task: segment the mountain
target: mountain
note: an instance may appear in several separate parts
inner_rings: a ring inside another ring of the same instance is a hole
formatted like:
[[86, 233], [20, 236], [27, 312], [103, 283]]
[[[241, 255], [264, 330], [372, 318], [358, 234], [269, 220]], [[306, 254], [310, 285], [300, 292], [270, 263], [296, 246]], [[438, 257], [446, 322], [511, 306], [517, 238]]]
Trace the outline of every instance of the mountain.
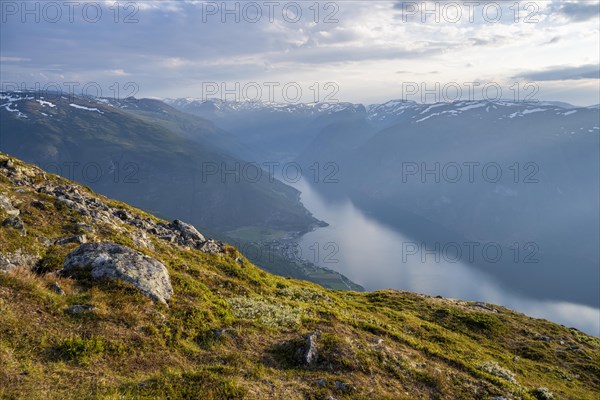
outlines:
[[225, 231], [245, 226], [255, 226], [281, 230], [298, 231], [309, 229], [317, 222], [298, 200], [298, 191], [268, 176], [268, 173], [226, 153], [217, 143], [227, 144], [228, 137], [208, 121], [179, 119], [176, 110], [153, 100], [129, 101], [117, 107], [109, 101], [61, 96], [51, 100], [37, 97], [33, 94], [2, 93], [0, 113], [2, 122], [0, 149], [8, 153], [45, 167], [68, 170], [72, 165], [73, 176], [101, 192], [144, 208], [159, 211], [162, 215], [179, 216], [200, 226]]
[[285, 104], [254, 101], [225, 101], [217, 99], [202, 100], [189, 98], [185, 99], [164, 99], [165, 102], [180, 110], [212, 121], [218, 126], [232, 133], [248, 150], [237, 154], [243, 158], [260, 162], [286, 163], [292, 161], [298, 155], [297, 151], [304, 148], [312, 141], [319, 130], [328, 125], [329, 118], [336, 118], [341, 113], [349, 115], [365, 113], [365, 106], [348, 103], [311, 103]]
[[[365, 105], [345, 102], [287, 103], [277, 103], [258, 101], [227, 101], [219, 99], [167, 98], [164, 102], [183, 112], [195, 115], [214, 122], [218, 126], [231, 133], [248, 148], [237, 154], [248, 159], [258, 158], [275, 162], [287, 162], [296, 158], [314, 142], [318, 143], [319, 132], [344, 117], [356, 120], [363, 118], [371, 127], [366, 130], [382, 129], [421, 113], [425, 115], [431, 110], [451, 104], [455, 109], [455, 117], [463, 112], [462, 108], [485, 102], [464, 102], [423, 104], [408, 100], [391, 100], [385, 103]], [[500, 106], [528, 107], [532, 109], [537, 107], [568, 110], [578, 108], [568, 103], [547, 101], [541, 102], [517, 102], [504, 100], [488, 103]]]
[[[364, 142], [349, 149], [345, 146], [332, 146], [328, 132], [322, 131], [299, 160], [304, 166], [336, 160], [339, 185], [318, 185], [321, 190], [347, 195], [372, 215], [418, 241], [435, 244], [475, 242], [500, 246], [504, 255], [516, 253], [511, 247], [518, 246], [517, 263], [510, 256], [498, 263], [480, 259], [475, 263], [511, 288], [538, 298], [568, 300], [597, 307], [600, 302], [597, 290], [599, 255], [599, 177], [600, 117], [598, 111], [587, 108], [566, 109], [553, 104], [478, 101], [428, 105], [398, 102], [373, 108], [363, 123], [373, 119], [388, 126], [373, 134], [368, 128], [363, 134]], [[361, 134], [340, 126], [340, 139], [345, 133], [354, 138]], [[523, 256], [535, 253], [532, 263], [523, 263]], [[314, 150], [322, 147], [329, 149], [322, 154]]]
[[299, 192], [272, 177], [256, 163], [241, 160], [230, 154], [243, 147], [235, 137], [206, 120], [177, 110], [160, 101], [149, 99], [91, 99], [51, 93], [44, 98], [33, 92], [0, 93], [0, 115], [2, 122], [0, 133], [0, 150], [34, 163], [49, 171], [77, 180], [102, 193], [170, 218], [181, 218], [200, 226], [214, 237], [239, 242], [245, 254], [253, 257], [255, 262], [269, 272], [313, 281], [331, 288], [362, 290], [339, 273], [279, 253], [280, 246], [272, 246], [262, 243], [275, 241], [282, 245], [291, 241], [287, 236], [295, 236], [323, 223], [315, 219], [299, 202]]
[[[174, 107], [213, 120], [218, 127], [228, 126], [233, 134], [250, 142], [263, 140], [261, 157], [297, 161], [306, 173], [304, 177], [329, 199], [350, 198], [362, 211], [416, 241], [441, 246], [454, 243], [492, 244], [506, 256], [499, 263], [480, 258], [471, 262], [510, 289], [540, 299], [566, 300], [598, 307], [600, 300], [597, 290], [599, 255], [599, 153], [600, 115], [596, 107], [578, 107], [562, 102], [463, 101], [422, 104], [411, 101], [393, 100], [380, 104], [365, 105], [345, 103], [334, 104], [276, 105], [268, 103], [237, 103], [209, 100], [182, 99], [169, 101]], [[284, 128], [284, 140], [274, 140]], [[315, 167], [319, 169], [319, 179], [313, 179]], [[505, 255], [513, 253], [518, 262]]]
[[[569, 328], [489, 304], [389, 290], [366, 293], [334, 291], [306, 282], [275, 276], [258, 269], [235, 248], [206, 238], [192, 226], [180, 220], [168, 222], [128, 205], [96, 194], [90, 189], [0, 153], [0, 398], [55, 399], [101, 398], [238, 399], [290, 398], [467, 399], [516, 398], [529, 400], [554, 398], [595, 399], [600, 387], [600, 344], [598, 339]], [[19, 108], [31, 118], [31, 109]]]

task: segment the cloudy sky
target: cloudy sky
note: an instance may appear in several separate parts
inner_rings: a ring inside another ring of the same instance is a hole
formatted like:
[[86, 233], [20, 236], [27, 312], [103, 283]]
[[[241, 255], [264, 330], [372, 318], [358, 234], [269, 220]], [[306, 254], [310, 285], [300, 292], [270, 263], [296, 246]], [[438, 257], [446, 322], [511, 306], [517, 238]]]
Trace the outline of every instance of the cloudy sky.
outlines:
[[526, 98], [564, 101], [579, 105], [599, 104], [600, 23], [599, 4], [595, 1], [524, 1], [515, 6], [513, 1], [444, 2], [310, 1], [237, 2], [167, 1], [120, 2], [116, 8], [114, 0], [68, 6], [63, 2], [1, 1], [0, 47], [1, 80], [6, 89], [15, 83], [28, 85], [55, 83], [67, 90], [71, 82], [77, 82], [76, 93], [85, 85], [99, 85], [104, 96], [124, 96], [135, 91], [137, 96], [168, 97], [240, 97], [296, 101], [299, 88], [302, 102], [317, 99], [373, 103], [402, 98], [429, 102], [457, 98], [481, 97], [494, 98], [501, 88], [503, 98]]

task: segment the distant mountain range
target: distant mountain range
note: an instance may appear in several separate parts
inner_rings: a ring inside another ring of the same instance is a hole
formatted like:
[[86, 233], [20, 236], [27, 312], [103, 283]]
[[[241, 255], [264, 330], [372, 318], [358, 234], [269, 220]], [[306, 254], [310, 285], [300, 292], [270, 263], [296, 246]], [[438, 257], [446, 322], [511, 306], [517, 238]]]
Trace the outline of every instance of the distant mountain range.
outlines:
[[[470, 241], [499, 243], [505, 254], [512, 254], [515, 243], [520, 247], [519, 263], [505, 257], [500, 263], [477, 262], [478, 266], [496, 276], [510, 288], [537, 298], [563, 299], [598, 306], [599, 250], [600, 113], [597, 106], [580, 107], [558, 102], [460, 101], [451, 103], [421, 104], [409, 101], [394, 100], [381, 104], [367, 106], [345, 103], [331, 105], [317, 104], [280, 105], [265, 103], [240, 103], [209, 100], [178, 99], [166, 101], [177, 108], [212, 120], [249, 145], [260, 143], [260, 158], [278, 161], [296, 161], [306, 169], [335, 165], [335, 183], [309, 179], [323, 194], [331, 198], [348, 197], [365, 212], [416, 240], [432, 244]], [[523, 264], [524, 246], [534, 246], [537, 263]]]
[[[563, 102], [518, 102], [506, 100], [498, 101], [473, 101], [441, 102], [433, 104], [425, 104], [402, 100], [391, 100], [385, 103], [365, 105], [345, 102], [333, 103], [307, 103], [287, 104], [256, 101], [225, 101], [220, 99], [168, 98], [164, 102], [180, 110], [209, 120], [235, 135], [247, 147], [241, 154], [246, 157], [257, 157], [271, 161], [289, 161], [299, 156], [317, 136], [319, 132], [337, 121], [363, 120], [371, 126], [367, 131], [380, 130], [396, 124], [411, 121], [417, 123], [436, 117], [456, 117], [471, 109], [511, 111], [504, 117], [509, 118], [521, 117], [532, 112], [595, 109], [599, 106], [579, 107]], [[360, 137], [365, 138], [361, 129]]]

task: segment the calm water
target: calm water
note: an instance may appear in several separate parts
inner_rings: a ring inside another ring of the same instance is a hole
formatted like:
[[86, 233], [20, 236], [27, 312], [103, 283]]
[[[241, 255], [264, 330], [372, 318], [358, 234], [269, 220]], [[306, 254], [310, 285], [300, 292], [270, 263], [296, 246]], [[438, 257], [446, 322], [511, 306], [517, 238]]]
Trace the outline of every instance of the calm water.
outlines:
[[318, 265], [339, 271], [368, 290], [391, 288], [447, 297], [498, 304], [535, 317], [547, 319], [567, 326], [571, 326], [593, 335], [600, 336], [600, 310], [589, 306], [559, 301], [538, 300], [517, 295], [495, 282], [491, 276], [468, 265], [458, 262], [450, 262], [442, 256], [436, 260], [435, 255], [417, 251], [415, 255], [409, 255], [416, 250], [409, 247], [413, 242], [401, 233], [379, 223], [366, 215], [354, 206], [349, 200], [333, 203], [324, 198], [305, 182], [299, 182], [294, 186], [302, 192], [301, 200], [314, 216], [329, 223], [329, 227], [318, 229], [301, 237], [299, 242], [303, 257]]

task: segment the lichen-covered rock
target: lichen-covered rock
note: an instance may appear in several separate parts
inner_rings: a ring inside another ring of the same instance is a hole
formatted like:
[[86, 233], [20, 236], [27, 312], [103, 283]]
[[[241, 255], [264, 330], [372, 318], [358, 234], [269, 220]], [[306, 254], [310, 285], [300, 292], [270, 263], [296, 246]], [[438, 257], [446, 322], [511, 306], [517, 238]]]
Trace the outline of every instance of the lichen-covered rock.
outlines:
[[0, 194], [0, 208], [4, 210], [9, 216], [13, 216], [15, 217], [19, 215], [20, 214], [20, 210], [14, 207], [11, 201], [7, 196]]
[[[155, 221], [150, 218], [142, 216], [133, 211], [120, 208], [111, 207], [99, 197], [76, 185], [64, 183], [57, 183], [46, 179], [43, 171], [36, 167], [19, 167], [16, 163], [10, 159], [0, 162], [0, 171], [16, 186], [32, 187], [39, 193], [52, 197], [56, 206], [69, 208], [77, 212], [86, 219], [94, 221], [95, 225], [105, 224], [114, 229], [121, 229], [125, 224], [136, 228], [132, 234], [132, 238], [136, 246], [152, 249], [153, 245], [147, 235], [153, 236], [180, 246], [197, 250], [207, 253], [221, 253], [225, 250], [223, 243], [205, 238], [193, 225], [179, 220], [175, 220], [169, 223]], [[0, 194], [0, 207], [8, 213], [9, 217], [4, 222], [7, 226], [11, 226], [21, 230], [22, 234], [26, 234], [26, 230], [18, 216], [20, 211], [15, 208], [7, 196]], [[42, 210], [48, 209], [52, 203], [35, 200], [32, 205]], [[86, 223], [79, 223], [81, 229], [91, 233], [96, 229]]]
[[39, 257], [36, 255], [24, 253], [18, 248], [15, 252], [9, 253], [0, 253], [0, 271], [7, 272], [13, 269], [18, 268], [24, 268], [30, 270], [35, 266], [37, 262]]
[[317, 330], [306, 336], [306, 344], [303, 355], [303, 360], [306, 365], [311, 365], [315, 363], [318, 357], [317, 343], [317, 339], [321, 333]]
[[169, 224], [170, 228], [180, 232], [181, 236], [186, 240], [198, 241], [202, 242], [207, 241], [202, 234], [196, 230], [196, 228], [190, 224], [184, 222], [179, 220], [175, 220]]
[[201, 244], [198, 248], [199, 250], [205, 253], [214, 254], [223, 252], [223, 243], [213, 240], [209, 240]]
[[165, 266], [157, 260], [147, 256], [129, 247], [112, 243], [87, 243], [80, 246], [68, 255], [64, 261], [63, 272], [70, 275], [82, 270], [89, 270], [94, 279], [105, 278], [125, 281], [132, 284], [146, 296], [158, 302], [166, 303], [171, 297], [173, 293], [169, 275]]
[[135, 245], [143, 248], [147, 248], [153, 250], [154, 250], [154, 246], [149, 238], [144, 231], [139, 231], [137, 230], [132, 233], [132, 239]]

